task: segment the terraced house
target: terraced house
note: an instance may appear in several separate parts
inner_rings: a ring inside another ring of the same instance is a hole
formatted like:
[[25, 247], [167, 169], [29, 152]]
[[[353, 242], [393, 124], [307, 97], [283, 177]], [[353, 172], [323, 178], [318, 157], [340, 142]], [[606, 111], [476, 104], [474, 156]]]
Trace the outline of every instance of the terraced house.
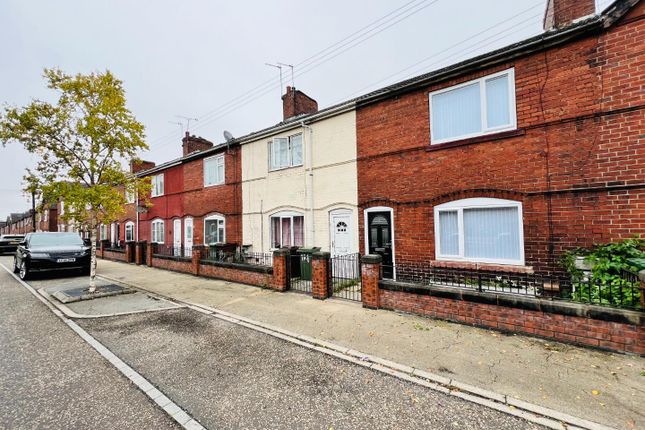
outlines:
[[422, 279], [439, 267], [462, 269], [484, 268], [501, 272], [548, 273], [560, 270], [558, 261], [564, 250], [632, 237], [645, 231], [645, 140], [643, 45], [645, 5], [639, 0], [618, 0], [600, 15], [594, 14], [594, 0], [549, 0], [545, 14], [544, 33], [490, 53], [384, 88], [357, 100], [358, 186], [362, 252], [382, 254], [385, 278]]

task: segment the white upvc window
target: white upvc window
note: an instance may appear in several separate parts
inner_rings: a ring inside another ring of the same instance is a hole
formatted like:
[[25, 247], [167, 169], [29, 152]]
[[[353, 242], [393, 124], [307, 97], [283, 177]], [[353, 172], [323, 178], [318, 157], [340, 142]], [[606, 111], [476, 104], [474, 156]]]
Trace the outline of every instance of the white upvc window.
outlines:
[[127, 204], [131, 204], [135, 203], [135, 193], [132, 191], [125, 190], [125, 196], [126, 202]]
[[431, 144], [437, 144], [516, 129], [515, 81], [513, 68], [507, 70], [430, 93], [429, 97], [430, 113]]
[[204, 159], [204, 187], [209, 186], [223, 184], [225, 181], [225, 170], [224, 155], [219, 155], [217, 156], [211, 157]]
[[158, 175], [152, 176], [151, 181], [152, 188], [151, 193], [151, 197], [156, 197], [164, 195], [164, 175], [163, 173]]
[[125, 240], [126, 242], [130, 242], [135, 240], [134, 237], [135, 237], [134, 232], [134, 224], [131, 220], [125, 224]]
[[303, 155], [302, 134], [301, 133], [283, 138], [274, 138], [269, 143], [269, 170], [277, 170], [297, 166], [301, 166], [303, 163]]
[[163, 244], [164, 242], [164, 221], [158, 219], [151, 222], [151, 242]]
[[489, 198], [468, 198], [439, 205], [434, 207], [434, 222], [436, 258], [440, 260], [446, 260], [476, 262], [500, 264], [524, 265], [524, 254], [522, 208], [521, 202], [509, 200]]
[[301, 213], [295, 212], [282, 212], [274, 214], [270, 218], [270, 224], [271, 244], [272, 248], [277, 248], [295, 246], [303, 246], [304, 240], [304, 217]]
[[218, 215], [212, 215], [204, 218], [204, 245], [211, 245], [221, 243], [225, 243], [225, 217]]
[[101, 224], [100, 227], [100, 240], [106, 240], [108, 239], [107, 230], [107, 225], [103, 224]]

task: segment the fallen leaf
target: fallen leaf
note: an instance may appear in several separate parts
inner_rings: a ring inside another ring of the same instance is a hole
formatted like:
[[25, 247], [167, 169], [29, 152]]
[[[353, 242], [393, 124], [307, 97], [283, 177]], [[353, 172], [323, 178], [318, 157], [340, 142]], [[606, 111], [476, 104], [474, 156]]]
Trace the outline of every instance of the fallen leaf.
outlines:
[[592, 390], [591, 391], [592, 395], [599, 395], [600, 393], [600, 391], [595, 389], [594, 389]]

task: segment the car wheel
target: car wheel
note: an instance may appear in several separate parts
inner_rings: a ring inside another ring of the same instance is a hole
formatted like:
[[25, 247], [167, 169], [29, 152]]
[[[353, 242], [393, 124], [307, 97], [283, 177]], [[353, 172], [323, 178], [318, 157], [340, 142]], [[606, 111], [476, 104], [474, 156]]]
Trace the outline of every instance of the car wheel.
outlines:
[[29, 272], [26, 261], [23, 260], [21, 263], [19, 271], [19, 276], [21, 280], [25, 280], [28, 279], [29, 275]]
[[17, 265], [17, 260], [15, 256], [14, 255], [13, 266], [13, 273], [19, 273], [19, 267]]

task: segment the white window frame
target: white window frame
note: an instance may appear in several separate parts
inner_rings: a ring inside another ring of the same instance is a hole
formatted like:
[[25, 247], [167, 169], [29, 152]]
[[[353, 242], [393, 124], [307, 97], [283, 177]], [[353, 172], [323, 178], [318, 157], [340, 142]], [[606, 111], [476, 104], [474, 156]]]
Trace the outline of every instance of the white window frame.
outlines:
[[[303, 238], [302, 242], [304, 247], [306, 233], [305, 226], [305, 214], [300, 212], [294, 211], [282, 211], [273, 214], [269, 216], [269, 233], [270, 247], [272, 250], [279, 249], [274, 247], [272, 220], [274, 218], [278, 218], [282, 220], [284, 218], [290, 218], [290, 228], [291, 230], [290, 235], [292, 244], [287, 245], [281, 244], [282, 247], [287, 246], [295, 246], [294, 224], [293, 219], [295, 217], [303, 217]], [[280, 221], [280, 238], [282, 238], [282, 221]]]
[[[164, 244], [165, 238], [165, 224], [163, 220], [161, 219], [156, 219], [151, 222], [151, 243], [153, 243]], [[159, 230], [158, 226], [155, 230], [155, 225], [161, 225], [161, 240], [159, 240]]]
[[[226, 220], [224, 216], [217, 214], [206, 216], [203, 221], [203, 239], [205, 247], [212, 244], [207, 242], [206, 226], [206, 222], [214, 220], [223, 221], [223, 240], [219, 242], [215, 242], [215, 244], [219, 244], [226, 243]], [[193, 227], [193, 236], [194, 234], [194, 225]]]
[[[129, 221], [125, 223], [124, 237], [126, 242], [130, 242], [135, 240], [135, 229], [134, 231], [135, 226], [134, 222], [130, 221]], [[132, 238], [128, 239], [128, 232], [129, 228], [131, 231], [131, 237]]]
[[[225, 183], [225, 158], [223, 154], [219, 154], [221, 155], [217, 155], [203, 159], [203, 171], [204, 187], [208, 187], [212, 186], [221, 185]], [[214, 161], [214, 167], [217, 171], [219, 166], [219, 162], [221, 159], [222, 177], [221, 181], [217, 181], [213, 183], [207, 183], [207, 177], [208, 179], [207, 170], [207, 165], [209, 161]]]
[[[434, 207], [435, 255], [437, 260], [446, 261], [461, 261], [468, 262], [523, 266], [525, 262], [524, 248], [523, 221], [522, 203], [517, 201], [493, 198], [468, 198], [449, 202]], [[519, 232], [518, 232], [520, 256], [518, 260], [483, 258], [472, 258], [464, 257], [465, 241], [463, 219], [463, 210], [477, 208], [511, 208], [517, 208]], [[459, 255], [442, 255], [440, 245], [441, 242], [439, 216], [440, 212], [453, 212], [457, 210], [458, 218], [459, 246]]]
[[[100, 227], [99, 236], [99, 240], [107, 240], [107, 225], [103, 224], [101, 224]], [[59, 229], [60, 227], [58, 226], [57, 228]]]
[[[276, 171], [290, 168], [295, 167], [303, 166], [304, 158], [304, 137], [303, 133], [298, 133], [285, 137], [276, 137], [268, 142], [268, 161], [269, 171]], [[286, 166], [282, 166], [274, 167], [273, 158], [273, 147], [276, 139], [286, 139], [288, 147], [288, 162]], [[301, 140], [301, 161], [298, 165], [293, 163], [293, 152], [292, 139], [296, 136], [300, 136]]]
[[151, 182], [152, 186], [151, 193], [151, 197], [156, 197], [163, 196], [165, 192], [165, 180], [164, 173], [152, 176]]
[[[517, 124], [515, 86], [515, 81], [514, 68], [510, 68], [502, 71], [456, 85], [435, 91], [429, 93], [429, 100], [431, 141], [432, 145], [450, 142], [475, 137], [483, 136], [505, 131], [516, 130]], [[481, 117], [481, 131], [472, 133], [440, 139], [434, 138], [434, 130], [432, 104], [433, 97], [437, 95], [451, 91], [470, 85], [478, 82], [480, 91]], [[509, 97], [508, 101], [509, 107], [510, 124], [489, 128], [487, 125], [487, 109], [486, 88], [485, 81], [493, 79], [504, 75], [508, 75], [508, 83], [509, 87], [508, 91]]]
[[134, 192], [128, 191], [126, 189], [125, 194], [126, 204], [131, 204], [135, 203], [135, 194]]

